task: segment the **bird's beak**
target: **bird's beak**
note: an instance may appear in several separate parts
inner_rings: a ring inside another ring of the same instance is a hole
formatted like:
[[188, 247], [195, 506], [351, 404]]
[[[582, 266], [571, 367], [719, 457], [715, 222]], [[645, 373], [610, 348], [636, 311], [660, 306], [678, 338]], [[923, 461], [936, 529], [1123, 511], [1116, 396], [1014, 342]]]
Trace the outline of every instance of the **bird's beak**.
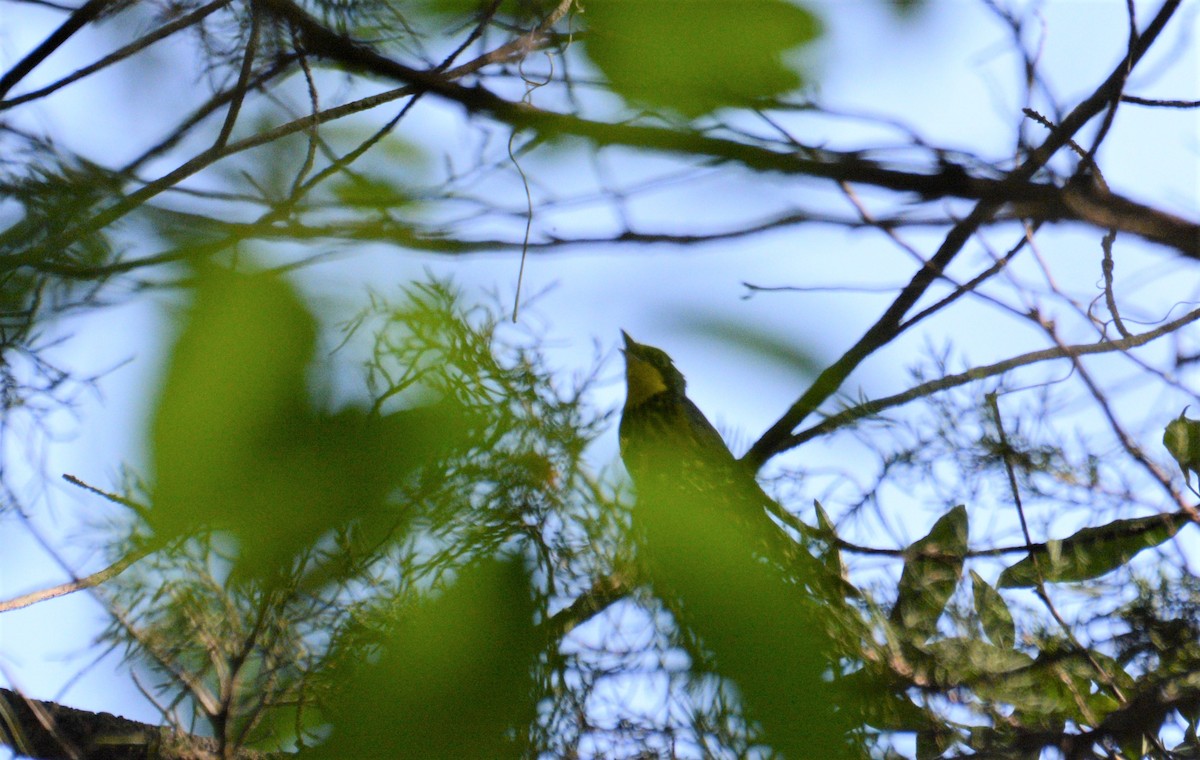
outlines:
[[622, 328], [621, 333], [625, 346], [622, 350], [623, 353], [632, 349], [637, 345], [628, 334]]

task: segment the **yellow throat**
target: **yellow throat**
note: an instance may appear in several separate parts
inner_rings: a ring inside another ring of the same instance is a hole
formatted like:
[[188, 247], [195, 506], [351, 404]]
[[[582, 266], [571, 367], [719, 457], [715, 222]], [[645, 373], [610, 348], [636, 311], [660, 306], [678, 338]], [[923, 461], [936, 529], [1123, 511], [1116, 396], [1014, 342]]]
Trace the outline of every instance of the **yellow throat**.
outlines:
[[625, 352], [626, 367], [627, 397], [625, 407], [630, 408], [637, 407], [651, 397], [669, 389], [660, 370], [653, 365], [633, 355], [629, 352]]

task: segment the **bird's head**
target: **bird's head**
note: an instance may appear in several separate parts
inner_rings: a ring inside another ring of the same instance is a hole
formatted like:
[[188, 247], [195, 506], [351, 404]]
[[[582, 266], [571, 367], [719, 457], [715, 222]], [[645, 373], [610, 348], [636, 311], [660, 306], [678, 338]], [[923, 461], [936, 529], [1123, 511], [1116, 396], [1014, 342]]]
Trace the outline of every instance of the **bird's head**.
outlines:
[[626, 408], [637, 407], [648, 399], [664, 392], [681, 395], [685, 392], [686, 381], [682, 374], [676, 369], [670, 357], [663, 351], [654, 347], [638, 343], [630, 338], [628, 334], [622, 331], [624, 342], [623, 353], [625, 357], [627, 390]]

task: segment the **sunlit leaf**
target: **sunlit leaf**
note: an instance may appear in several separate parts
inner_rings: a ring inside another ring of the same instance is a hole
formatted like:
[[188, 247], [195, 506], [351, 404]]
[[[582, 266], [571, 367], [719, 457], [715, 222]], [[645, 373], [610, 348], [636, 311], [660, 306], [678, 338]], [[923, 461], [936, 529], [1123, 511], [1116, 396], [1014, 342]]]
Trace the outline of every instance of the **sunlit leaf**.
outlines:
[[[1069, 651], [1063, 652], [1043, 651], [1036, 658], [1007, 649], [1014, 666], [1002, 669], [981, 670], [969, 684], [980, 697], [991, 702], [1018, 705], [1023, 720], [1043, 725], [1064, 720], [1086, 722], [1094, 718], [1101, 718], [1120, 705], [1111, 695], [1113, 685], [1131, 694], [1135, 688], [1133, 680], [1115, 660], [1098, 652]], [[972, 649], [968, 656], [977, 656], [978, 652]]]
[[589, 0], [584, 6], [588, 32], [584, 42], [589, 56], [604, 73], [614, 91], [631, 101], [653, 107], [664, 107], [692, 117], [725, 106], [743, 106], [756, 99], [778, 96], [797, 88], [803, 82], [795, 64], [785, 61], [786, 55], [819, 36], [820, 24], [810, 12], [783, 0], [741, 0], [733, 3], [696, 0], [657, 3], [652, 0]]
[[972, 569], [971, 574], [975, 605], [983, 630], [994, 645], [1010, 649], [1015, 643], [1015, 626], [1013, 616], [1002, 596], [976, 572]]
[[929, 643], [924, 649], [935, 672], [935, 677], [944, 682], [971, 685], [981, 681], [991, 681], [1002, 675], [1017, 672], [1033, 664], [1033, 659], [1025, 653], [992, 644], [976, 637], [956, 637], [940, 639]]
[[1001, 573], [997, 584], [999, 588], [1031, 587], [1037, 585], [1039, 577], [1046, 582], [1075, 582], [1097, 578], [1128, 563], [1135, 555], [1145, 549], [1156, 546], [1173, 537], [1186, 520], [1179, 515], [1153, 515], [1146, 517], [1116, 520], [1103, 526], [1086, 528], [1065, 539], [1047, 541], [1043, 547], [1036, 547], [1032, 555], [1007, 568]]
[[968, 541], [968, 518], [965, 506], [960, 504], [941, 517], [926, 536], [916, 541], [905, 550], [905, 563], [899, 583], [897, 599], [891, 615], [892, 621], [897, 624], [917, 642], [927, 639], [936, 632], [938, 620], [961, 578]]

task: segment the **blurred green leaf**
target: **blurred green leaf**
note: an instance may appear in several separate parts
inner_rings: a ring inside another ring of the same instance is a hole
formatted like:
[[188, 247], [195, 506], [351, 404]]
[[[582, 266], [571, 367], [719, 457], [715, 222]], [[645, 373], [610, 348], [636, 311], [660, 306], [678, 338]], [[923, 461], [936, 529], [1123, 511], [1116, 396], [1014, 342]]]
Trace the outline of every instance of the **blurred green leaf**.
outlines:
[[1133, 681], [1113, 659], [1096, 652], [1041, 652], [1036, 659], [1023, 652], [994, 645], [976, 638], [939, 639], [925, 647], [925, 658], [920, 665], [929, 668], [928, 676], [945, 688], [966, 687], [987, 703], [1015, 705], [1020, 713], [1020, 720], [1042, 726], [1063, 721], [1089, 723], [1091, 719], [1102, 717], [1118, 707], [1119, 703], [1111, 696], [1111, 685], [1115, 684], [1130, 694], [1134, 689]]
[[[492, 9], [494, 0], [410, 0], [406, 5], [411, 5], [417, 13], [432, 16], [435, 23], [440, 23], [444, 28], [448, 23], [457, 22], [457, 26], [465, 26], [470, 23], [475, 23], [484, 16], [484, 12]], [[497, 16], [511, 22], [540, 22], [541, 18], [539, 13], [545, 10], [545, 4], [526, 0], [502, 0], [496, 10]]]
[[585, 42], [588, 55], [606, 76], [613, 90], [631, 102], [670, 109], [686, 116], [697, 116], [725, 106], [744, 106], [757, 99], [775, 97], [796, 89], [803, 81], [797, 69], [784, 60], [787, 53], [815, 40], [821, 32], [819, 21], [807, 10], [782, 0], [743, 0], [733, 3], [692, 0], [659, 3], [652, 0], [590, 0], [584, 5], [588, 31]]
[[361, 175], [342, 174], [332, 186], [333, 196], [342, 204], [360, 209], [379, 209], [384, 210], [408, 205], [412, 200], [399, 185], [386, 179], [366, 177]]
[[1144, 549], [1156, 546], [1173, 537], [1185, 521], [1182, 516], [1170, 514], [1112, 521], [1104, 526], [1085, 528], [1065, 539], [1054, 539], [1035, 549], [1031, 555], [1004, 570], [997, 581], [998, 588], [1036, 587], [1040, 576], [1043, 581], [1056, 583], [1082, 581], [1096, 578], [1124, 565]]
[[857, 599], [861, 597], [861, 591], [850, 582], [837, 540], [836, 529], [819, 501], [813, 500], [816, 512], [818, 541], [816, 545], [817, 556], [822, 565], [823, 573], [816, 584], [828, 604], [838, 604], [845, 599]]
[[370, 520], [377, 514], [389, 492], [416, 467], [461, 441], [466, 427], [462, 408], [450, 401], [382, 416], [351, 408], [332, 415], [316, 410], [308, 396], [306, 376], [315, 346], [316, 324], [286, 281], [267, 274], [237, 274], [212, 268], [197, 275], [196, 293], [170, 361], [152, 425], [155, 472], [154, 507], [148, 519], [158, 541], [167, 541], [205, 528], [229, 532], [241, 548], [236, 570], [256, 577], [286, 567], [293, 557], [329, 530], [353, 520]]
[[931, 642], [923, 649], [929, 657], [928, 661], [936, 671], [935, 676], [941, 682], [970, 685], [982, 681], [992, 681], [1003, 675], [1018, 672], [1032, 664], [1033, 660], [1029, 655], [1012, 649], [998, 646], [978, 638], [964, 637], [952, 637]]
[[636, 513], [645, 538], [643, 547], [654, 583], [666, 597], [678, 600], [673, 610], [716, 659], [720, 673], [738, 685], [752, 718], [763, 723], [767, 742], [789, 756], [840, 757], [844, 752], [842, 723], [835, 709], [834, 687], [825, 679], [829, 647], [818, 611], [804, 596], [800, 586], [785, 582], [777, 569], [755, 552], [773, 545], [771, 537], [781, 535], [765, 516], [753, 523], [744, 517], [754, 511], [726, 500], [729, 494], [714, 492], [695, 468], [701, 463], [679, 463], [676, 453], [665, 447], [651, 459], [660, 463], [662, 473], [685, 473], [680, 479], [665, 477], [652, 484], [640, 479]]
[[971, 570], [972, 585], [976, 610], [979, 616], [982, 627], [991, 642], [999, 647], [1012, 648], [1015, 643], [1015, 625], [1013, 617], [1003, 597], [975, 571]]
[[156, 481], [153, 526], [160, 538], [171, 539], [232, 511], [226, 505], [239, 500], [259, 466], [254, 457], [268, 451], [273, 440], [281, 437], [279, 427], [295, 427], [304, 413], [304, 374], [315, 344], [315, 323], [286, 282], [266, 275], [238, 275], [212, 268], [198, 272], [194, 299], [172, 353], [151, 428]]
[[816, 511], [818, 534], [827, 541], [826, 550], [822, 558], [826, 571], [834, 578], [846, 578], [846, 572], [839, 547], [836, 542], [837, 534], [834, 526], [820, 501], [814, 500], [814, 507]]
[[395, 612], [391, 630], [384, 634], [379, 658], [361, 662], [345, 675], [342, 692], [329, 705], [332, 739], [303, 756], [318, 758], [370, 757], [447, 759], [519, 757], [518, 743], [535, 716], [530, 673], [541, 645], [533, 626], [534, 610], [528, 578], [519, 561], [488, 561], [466, 571], [438, 598]]
[[773, 331], [761, 325], [754, 325], [707, 312], [702, 314], [684, 314], [679, 323], [680, 328], [703, 338], [724, 341], [726, 345], [722, 349], [741, 352], [752, 356], [754, 360], [765, 359], [786, 370], [795, 372], [805, 377], [816, 378], [827, 364], [819, 359], [813, 349], [800, 343], [793, 333]]
[[898, 16], [905, 17], [909, 17], [928, 4], [923, 0], [887, 0], [888, 4]]
[[890, 619], [909, 634], [914, 642], [920, 643], [936, 633], [938, 620], [961, 578], [968, 541], [968, 518], [965, 506], [958, 505], [941, 517], [926, 536], [916, 541], [905, 550], [905, 563], [899, 583], [897, 599]]

